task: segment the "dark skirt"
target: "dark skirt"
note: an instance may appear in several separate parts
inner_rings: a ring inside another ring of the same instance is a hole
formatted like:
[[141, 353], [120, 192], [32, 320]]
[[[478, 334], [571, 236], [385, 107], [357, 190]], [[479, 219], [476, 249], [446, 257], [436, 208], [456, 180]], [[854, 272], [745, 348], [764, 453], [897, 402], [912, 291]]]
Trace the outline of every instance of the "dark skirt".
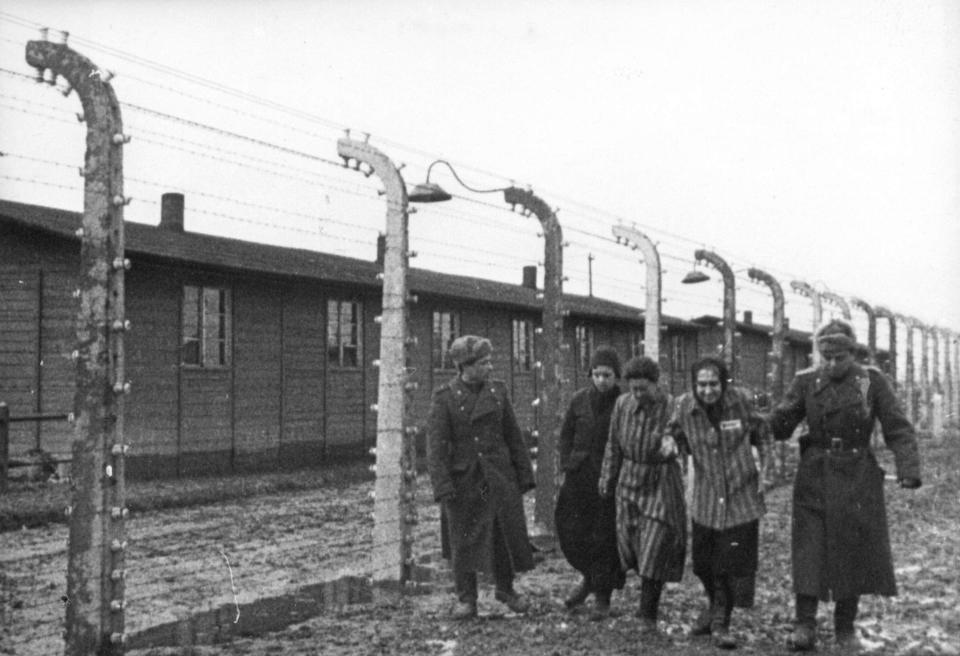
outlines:
[[693, 521], [692, 542], [693, 572], [709, 589], [719, 578], [726, 578], [729, 582], [734, 606], [744, 608], [752, 607], [754, 603], [756, 576], [758, 565], [758, 551], [759, 519], [722, 530], [711, 529]]
[[584, 461], [577, 469], [567, 472], [559, 494], [555, 512], [555, 520], [560, 548], [570, 565], [583, 574], [591, 590], [604, 592], [624, 588], [625, 575], [621, 568], [616, 539], [616, 507], [614, 498], [600, 499], [597, 487], [600, 472], [588, 461]]

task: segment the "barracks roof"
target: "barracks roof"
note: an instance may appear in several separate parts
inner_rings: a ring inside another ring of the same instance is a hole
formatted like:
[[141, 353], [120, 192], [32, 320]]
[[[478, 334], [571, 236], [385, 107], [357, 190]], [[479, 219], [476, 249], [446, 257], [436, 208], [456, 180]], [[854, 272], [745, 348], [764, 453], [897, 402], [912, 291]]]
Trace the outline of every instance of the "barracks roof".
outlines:
[[[125, 221], [125, 251], [132, 254], [244, 272], [338, 282], [378, 288], [380, 267], [376, 262], [308, 250], [271, 245], [187, 231], [179, 232], [141, 223]], [[471, 277], [410, 268], [407, 287], [414, 293], [438, 295], [458, 299], [476, 300], [528, 309], [538, 309], [543, 302], [537, 299], [537, 290], [523, 286]], [[70, 240], [77, 240], [76, 231], [81, 222], [81, 214], [77, 212], [4, 200], [0, 199], [0, 222], [10, 223]], [[643, 309], [600, 298], [565, 294], [564, 305], [572, 314], [635, 321], [643, 317]], [[662, 316], [663, 325], [694, 328], [693, 324], [678, 318]]]
[[[769, 335], [772, 335], [773, 327], [767, 325], [750, 322], [736, 321], [736, 330], [742, 332]], [[785, 340], [797, 343], [810, 344], [812, 333], [794, 329], [788, 328], [784, 332], [784, 336]], [[690, 320], [696, 325], [713, 327], [722, 324], [723, 318], [712, 315], [704, 315]]]

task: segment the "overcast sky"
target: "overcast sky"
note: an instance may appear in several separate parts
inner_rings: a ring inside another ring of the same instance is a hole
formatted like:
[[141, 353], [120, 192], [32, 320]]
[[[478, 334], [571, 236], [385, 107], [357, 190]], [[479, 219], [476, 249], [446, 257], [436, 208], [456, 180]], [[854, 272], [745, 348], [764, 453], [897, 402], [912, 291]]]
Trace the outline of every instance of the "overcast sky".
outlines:
[[[425, 163], [442, 156], [452, 160], [467, 183], [527, 185], [554, 207], [565, 229], [599, 210], [636, 223], [677, 254], [705, 246], [743, 266], [755, 265], [775, 273], [786, 288], [793, 277], [958, 331], [960, 323], [960, 2], [919, 0], [546, 2], [243, 1], [195, 2], [5, 0], [0, 18], [0, 67], [27, 73], [22, 48], [35, 23], [71, 31], [71, 45], [98, 62], [109, 57], [83, 47], [84, 40], [138, 56], [316, 116], [319, 130], [347, 126], [373, 134], [370, 141], [397, 161], [408, 163], [407, 183], [420, 181]], [[0, 151], [48, 153], [47, 130], [15, 128], [26, 112], [4, 112]], [[17, 180], [7, 160], [0, 196], [43, 203], [51, 190]], [[123, 75], [145, 75], [131, 61], [120, 59], [116, 88], [123, 101], [148, 103], [121, 93]], [[720, 315], [719, 307], [699, 309], [668, 303], [665, 313]], [[225, 197], [240, 192], [221, 177], [204, 185]], [[0, 75], [1, 93], [26, 94], [18, 80]], [[448, 248], [469, 248], [473, 238], [446, 235]], [[762, 290], [741, 296], [740, 308], [763, 302]], [[688, 264], [666, 261], [670, 276], [681, 276]], [[435, 169], [437, 180], [462, 194], [449, 175]], [[165, 112], [188, 115], [187, 108], [164, 107]], [[76, 110], [76, 98], [56, 102]], [[587, 267], [575, 253], [577, 275]]]

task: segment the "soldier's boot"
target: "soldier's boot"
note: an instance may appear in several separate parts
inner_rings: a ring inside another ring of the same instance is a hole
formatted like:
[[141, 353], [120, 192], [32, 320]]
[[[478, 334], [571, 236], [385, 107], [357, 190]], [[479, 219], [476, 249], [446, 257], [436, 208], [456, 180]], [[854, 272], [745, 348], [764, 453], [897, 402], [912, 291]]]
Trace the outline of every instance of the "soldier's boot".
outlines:
[[476, 572], [464, 571], [455, 571], [454, 576], [454, 581], [457, 597], [457, 601], [451, 613], [451, 618], [455, 620], [464, 620], [473, 618], [477, 616], [477, 576]]
[[522, 614], [529, 610], [530, 604], [526, 598], [516, 592], [513, 585], [514, 579], [514, 572], [511, 565], [509, 556], [506, 552], [505, 544], [502, 539], [495, 541], [494, 550], [494, 563], [495, 599], [506, 605], [508, 609], [515, 613]]
[[584, 603], [591, 591], [587, 578], [583, 577], [581, 582], [577, 588], [565, 599], [564, 604], [567, 609], [571, 609]]
[[710, 603], [702, 609], [694, 622], [690, 630], [690, 636], [705, 636], [711, 634], [712, 618], [712, 612], [711, 605]]
[[816, 641], [816, 627], [798, 623], [796, 623], [793, 631], [788, 639], [788, 646], [791, 651], [811, 651], [815, 649]]
[[601, 621], [609, 617], [610, 613], [610, 607], [611, 591], [607, 590], [599, 590], [594, 593], [595, 597], [594, 607], [589, 618], [594, 621]]
[[477, 615], [477, 607], [476, 602], [464, 601], [457, 601], [451, 613], [451, 618], [455, 620], [465, 620], [475, 618]]
[[530, 603], [525, 597], [517, 593], [512, 589], [498, 589], [495, 592], [495, 599], [506, 605], [512, 612], [520, 614], [526, 613], [530, 608]]
[[854, 624], [858, 609], [859, 597], [837, 600], [834, 611], [835, 640], [843, 654], [858, 654], [865, 650], [856, 631]]
[[796, 595], [796, 617], [794, 629], [787, 641], [787, 647], [793, 651], [810, 651], [814, 649], [816, 644], [816, 613], [818, 602], [817, 597], [808, 595]]

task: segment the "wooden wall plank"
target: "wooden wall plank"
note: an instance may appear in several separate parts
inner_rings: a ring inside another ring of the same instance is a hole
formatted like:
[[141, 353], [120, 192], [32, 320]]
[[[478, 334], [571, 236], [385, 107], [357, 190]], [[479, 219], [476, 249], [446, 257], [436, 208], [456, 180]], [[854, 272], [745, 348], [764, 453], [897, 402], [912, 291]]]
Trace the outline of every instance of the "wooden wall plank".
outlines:
[[324, 440], [324, 407], [325, 327], [323, 323], [323, 299], [318, 287], [298, 285], [286, 289], [283, 299], [282, 372], [283, 377], [282, 402], [282, 427], [281, 444], [307, 443], [315, 446], [309, 453], [322, 453]]
[[242, 280], [233, 285], [234, 390], [235, 394], [234, 419], [234, 448], [236, 452], [276, 451], [279, 447], [281, 380], [280, 319], [282, 310], [280, 289], [271, 285]]
[[[0, 268], [0, 399], [7, 404], [12, 417], [33, 414], [36, 409], [36, 396], [38, 389], [36, 370], [38, 360], [37, 345], [37, 335], [40, 307], [39, 285], [40, 273], [38, 268], [4, 264]], [[9, 441], [10, 458], [22, 457], [36, 445], [36, 430], [34, 425], [25, 423], [10, 424]]]

